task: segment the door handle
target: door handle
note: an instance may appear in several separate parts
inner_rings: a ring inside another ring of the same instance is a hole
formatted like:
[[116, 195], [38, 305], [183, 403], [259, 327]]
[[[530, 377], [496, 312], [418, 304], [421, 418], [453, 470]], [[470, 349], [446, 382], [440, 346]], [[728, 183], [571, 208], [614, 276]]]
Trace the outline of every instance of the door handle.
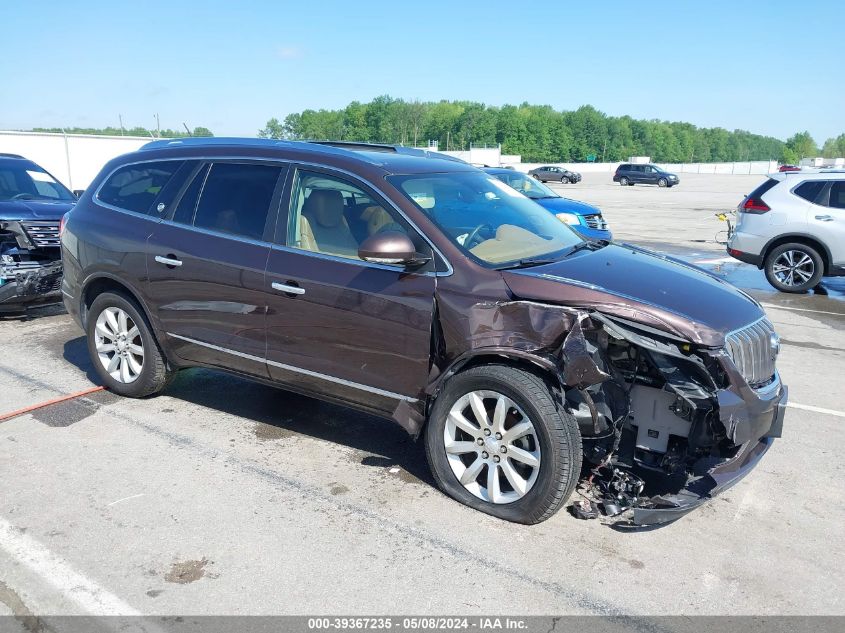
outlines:
[[829, 215], [817, 215], [816, 214], [815, 219], [826, 222], [833, 221], [833, 217]]
[[182, 261], [171, 256], [166, 257], [158, 255], [154, 258], [156, 262], [172, 267], [177, 267], [182, 266]]
[[284, 293], [296, 295], [301, 295], [305, 294], [305, 289], [295, 285], [286, 284], [273, 281], [271, 285], [273, 289]]

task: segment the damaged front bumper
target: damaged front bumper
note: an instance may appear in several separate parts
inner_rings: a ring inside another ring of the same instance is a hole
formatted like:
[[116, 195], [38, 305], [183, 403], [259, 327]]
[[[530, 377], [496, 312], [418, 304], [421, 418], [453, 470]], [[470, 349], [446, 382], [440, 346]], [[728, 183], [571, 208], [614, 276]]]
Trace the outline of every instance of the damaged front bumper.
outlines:
[[[625, 441], [594, 473], [599, 474], [605, 465], [602, 500], [606, 513], [618, 527], [654, 526], [671, 522], [699, 507], [743, 478], [754, 468], [776, 438], [781, 437], [789, 391], [775, 370], [768, 384], [753, 389], [725, 349], [703, 351], [697, 356], [667, 341], [661, 342], [599, 316], [605, 329], [640, 347], [665, 381], [656, 398], [647, 395], [637, 398], [638, 385], [628, 385], [628, 393], [635, 395], [629, 400], [628, 451], [624, 449]], [[664, 433], [687, 444], [686, 465], [666, 463], [672, 449], [666, 449]], [[690, 422], [687, 432], [678, 432], [680, 418]], [[699, 457], [689, 460], [697, 444]], [[651, 461], [662, 451], [662, 461]], [[657, 439], [645, 439], [664, 437], [664, 445]], [[612, 511], [607, 513], [608, 501]]]
[[714, 497], [732, 486], [750, 473], [774, 442], [771, 438], [765, 437], [756, 442], [749, 442], [738, 455], [711, 469], [704, 476], [692, 478], [683, 489], [677, 493], [653, 497], [642, 504], [634, 507], [630, 523], [635, 526], [649, 526], [670, 523], [696, 509]]
[[776, 437], [780, 437], [788, 398], [788, 388], [781, 384], [780, 396], [771, 410], [771, 425], [766, 435], [758, 440], [746, 442], [736, 455], [714, 465], [702, 460], [693, 466], [693, 472], [705, 471], [703, 475], [691, 477], [680, 491], [651, 498], [634, 507], [631, 522], [634, 526], [645, 526], [669, 523], [696, 509], [717, 495], [730, 488], [753, 470], [763, 456], [768, 451]]
[[0, 313], [17, 312], [31, 306], [42, 305], [60, 302], [61, 296], [62, 264], [59, 259], [48, 263], [28, 262], [0, 263]]

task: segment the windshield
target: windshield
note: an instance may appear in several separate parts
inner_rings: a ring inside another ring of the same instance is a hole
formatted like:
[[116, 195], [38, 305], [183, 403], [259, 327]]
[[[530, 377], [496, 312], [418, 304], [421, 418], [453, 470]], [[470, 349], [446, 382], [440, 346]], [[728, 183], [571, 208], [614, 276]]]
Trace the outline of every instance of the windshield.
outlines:
[[480, 172], [453, 172], [387, 177], [391, 182], [436, 223], [449, 239], [464, 251], [484, 264], [496, 266], [538, 257], [550, 257], [583, 241], [577, 234], [553, 215], [512, 188], [490, 175]]
[[548, 187], [537, 180], [517, 172], [510, 173], [496, 173], [491, 175], [528, 197], [532, 199], [559, 197], [555, 192]]
[[41, 200], [74, 201], [75, 197], [60, 183], [55, 180], [51, 175], [39, 168], [26, 163], [19, 165], [0, 165], [0, 201], [17, 200]]

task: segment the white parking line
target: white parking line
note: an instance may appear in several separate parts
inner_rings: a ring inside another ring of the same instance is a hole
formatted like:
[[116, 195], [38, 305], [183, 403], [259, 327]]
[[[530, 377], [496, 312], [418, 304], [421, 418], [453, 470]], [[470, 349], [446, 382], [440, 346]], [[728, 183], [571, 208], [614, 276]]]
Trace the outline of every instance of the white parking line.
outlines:
[[838, 316], [845, 316], [845, 313], [836, 312], [828, 311], [824, 311], [801, 308], [782, 306], [772, 304], [762, 303], [765, 308], [769, 308], [783, 310], [788, 310], [813, 313], [833, 315]]
[[787, 407], [802, 410], [845, 418], [845, 412], [807, 405], [797, 404], [799, 403], [788, 402]]
[[0, 548], [4, 550], [16, 561], [38, 576], [46, 583], [62, 594], [62, 596], [78, 605], [85, 613], [98, 616], [137, 616], [141, 613], [92, 581], [71, 568], [69, 564], [32, 538], [24, 534], [4, 519], [0, 517]]

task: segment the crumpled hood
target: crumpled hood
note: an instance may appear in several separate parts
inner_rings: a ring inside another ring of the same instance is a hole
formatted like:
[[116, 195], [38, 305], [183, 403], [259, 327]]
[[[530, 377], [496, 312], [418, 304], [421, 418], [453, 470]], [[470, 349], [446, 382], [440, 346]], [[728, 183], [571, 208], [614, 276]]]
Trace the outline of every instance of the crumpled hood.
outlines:
[[591, 205], [578, 201], [562, 197], [557, 197], [553, 198], [547, 198], [535, 199], [534, 201], [555, 214], [564, 212], [567, 213], [573, 213], [583, 215], [592, 215], [597, 214], [601, 215], [601, 210]]
[[692, 265], [633, 246], [611, 244], [596, 251], [581, 251], [554, 263], [523, 269], [502, 272], [506, 282], [517, 298], [592, 309], [650, 326], [701, 345], [719, 347], [723, 345], [725, 334], [765, 316], [762, 308], [751, 298], [731, 285]]
[[62, 216], [74, 206], [74, 201], [23, 200], [22, 200], [16, 201], [0, 201], [0, 220], [60, 220]]

